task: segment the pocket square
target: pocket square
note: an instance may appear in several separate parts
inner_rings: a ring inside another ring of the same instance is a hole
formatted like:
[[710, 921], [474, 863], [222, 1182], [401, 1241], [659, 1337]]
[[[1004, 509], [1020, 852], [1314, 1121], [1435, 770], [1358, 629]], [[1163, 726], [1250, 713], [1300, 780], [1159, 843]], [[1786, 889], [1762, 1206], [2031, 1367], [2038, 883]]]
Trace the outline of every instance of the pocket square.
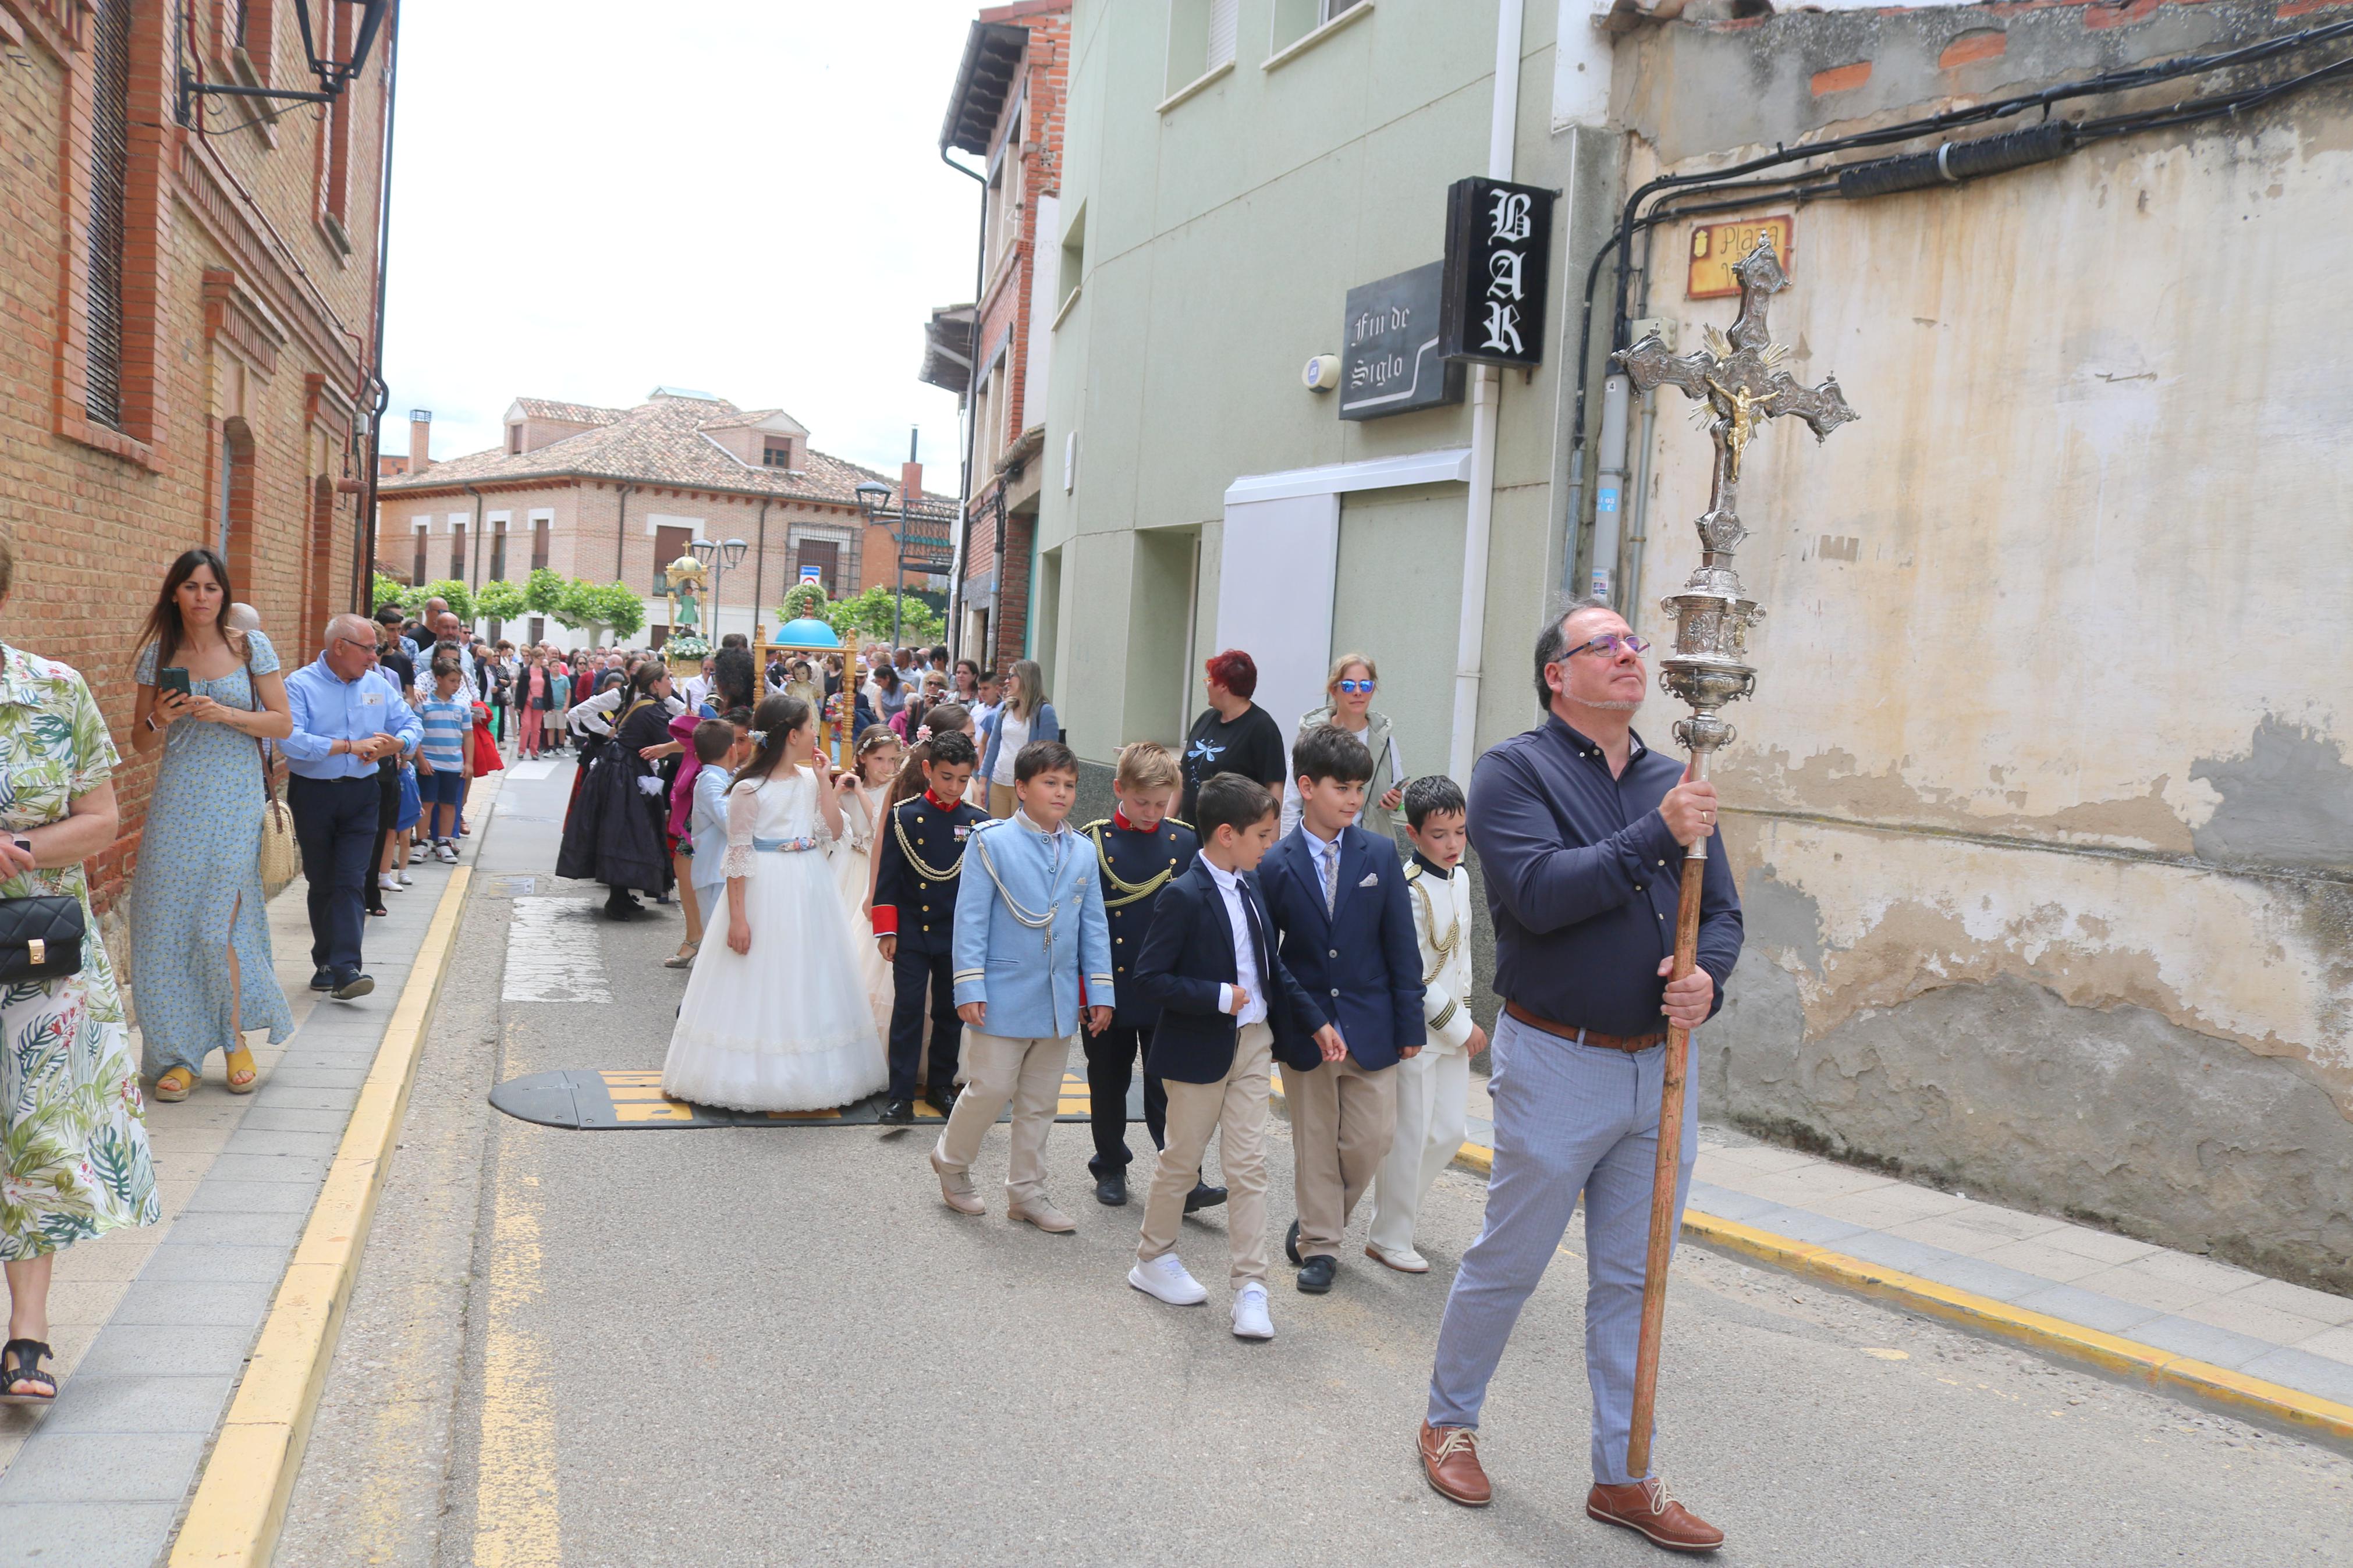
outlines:
[[1360, 888], [1371, 888], [1378, 885], [1379, 879], [1377, 872], [1368, 872], [1357, 885]]

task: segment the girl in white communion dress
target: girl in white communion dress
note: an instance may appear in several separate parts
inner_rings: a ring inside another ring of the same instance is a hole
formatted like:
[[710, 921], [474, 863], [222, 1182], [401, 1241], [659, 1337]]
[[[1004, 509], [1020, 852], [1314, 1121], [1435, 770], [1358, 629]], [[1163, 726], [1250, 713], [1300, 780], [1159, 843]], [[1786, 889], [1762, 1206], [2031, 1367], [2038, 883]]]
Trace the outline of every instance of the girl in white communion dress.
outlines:
[[664, 1094], [688, 1102], [748, 1111], [811, 1110], [844, 1107], [886, 1088], [887, 1068], [851, 921], [824, 847], [845, 832], [841, 799], [857, 783], [851, 773], [825, 778], [811, 768], [817, 734], [811, 707], [798, 697], [774, 694], [762, 700], [754, 718], [754, 752], [729, 788], [725, 905], [712, 913], [691, 973], [663, 1068]]

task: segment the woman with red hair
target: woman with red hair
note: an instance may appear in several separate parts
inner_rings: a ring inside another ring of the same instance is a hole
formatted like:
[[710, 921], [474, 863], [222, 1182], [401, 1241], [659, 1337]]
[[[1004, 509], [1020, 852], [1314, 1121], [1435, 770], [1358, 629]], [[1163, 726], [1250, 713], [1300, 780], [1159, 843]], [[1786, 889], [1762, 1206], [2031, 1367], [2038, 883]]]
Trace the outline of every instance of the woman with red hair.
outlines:
[[1287, 751], [1281, 730], [1272, 717], [1251, 701], [1259, 676], [1253, 659], [1245, 650], [1227, 649], [1205, 661], [1205, 682], [1208, 707], [1191, 726], [1181, 760], [1185, 784], [1179, 819], [1190, 823], [1202, 783], [1220, 773], [1235, 773], [1267, 786], [1280, 798], [1286, 773]]

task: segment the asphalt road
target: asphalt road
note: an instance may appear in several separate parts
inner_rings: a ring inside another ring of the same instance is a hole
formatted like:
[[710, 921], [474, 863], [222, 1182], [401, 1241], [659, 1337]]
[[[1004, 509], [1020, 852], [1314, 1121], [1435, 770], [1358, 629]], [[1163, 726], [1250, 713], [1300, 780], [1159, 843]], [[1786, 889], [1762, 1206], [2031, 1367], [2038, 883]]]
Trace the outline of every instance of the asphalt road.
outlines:
[[[553, 1068], [658, 1067], [684, 976], [658, 967], [679, 937], [676, 918], [594, 931], [607, 966], [610, 1003], [501, 1001], [513, 899], [588, 894], [548, 877], [565, 779], [508, 785], [486, 833], [477, 889], [278, 1558], [280, 1564], [697, 1565], [790, 1563], [1651, 1563], [1654, 1548], [1583, 1517], [1588, 1442], [1577, 1237], [1531, 1301], [1489, 1398], [1482, 1446], [1498, 1501], [1465, 1511], [1427, 1490], [1411, 1451], [1445, 1287], [1479, 1224], [1482, 1184], [1450, 1172], [1426, 1211], [1427, 1278], [1390, 1275], [1352, 1250], [1329, 1297], [1300, 1297], [1278, 1264], [1271, 1344], [1242, 1344], [1226, 1331], [1221, 1210], [1188, 1221], [1182, 1254], [1213, 1291], [1207, 1307], [1172, 1310], [1125, 1287], [1138, 1209], [1103, 1210], [1087, 1193], [1083, 1128], [1059, 1125], [1048, 1145], [1059, 1200], [1081, 1220], [1075, 1236], [1050, 1237], [1002, 1218], [1003, 1131], [993, 1135], [978, 1173], [993, 1213], [975, 1221], [948, 1212], [923, 1160], [929, 1134], [835, 1128], [574, 1132], [528, 1126], [486, 1107], [493, 1082]], [[1658, 1452], [1670, 1485], [1729, 1534], [1726, 1564], [1929, 1565], [2353, 1563], [2353, 1460], [1871, 1303], [1685, 1248], [1670, 1294]], [[1272, 1224], [1289, 1223], [1287, 1128], [1277, 1122]]]

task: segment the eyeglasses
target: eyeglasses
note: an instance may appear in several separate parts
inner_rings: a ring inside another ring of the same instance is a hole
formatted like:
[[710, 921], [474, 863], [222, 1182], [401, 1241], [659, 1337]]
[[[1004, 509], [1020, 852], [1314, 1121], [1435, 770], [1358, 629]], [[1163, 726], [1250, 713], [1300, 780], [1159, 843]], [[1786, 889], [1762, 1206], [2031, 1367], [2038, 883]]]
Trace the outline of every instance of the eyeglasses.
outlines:
[[1580, 653], [1594, 653], [1612, 658], [1620, 649], [1638, 655], [1647, 651], [1652, 644], [1632, 634], [1608, 634], [1589, 640], [1586, 643], [1567, 650], [1563, 658], [1574, 657]]
[[378, 644], [371, 639], [362, 639], [344, 637], [336, 639], [339, 643], [354, 647], [363, 648], [372, 656], [376, 655], [379, 650]]
[[1348, 694], [1372, 694], [1376, 689], [1377, 682], [1371, 679], [1343, 679], [1335, 682], [1335, 690]]

